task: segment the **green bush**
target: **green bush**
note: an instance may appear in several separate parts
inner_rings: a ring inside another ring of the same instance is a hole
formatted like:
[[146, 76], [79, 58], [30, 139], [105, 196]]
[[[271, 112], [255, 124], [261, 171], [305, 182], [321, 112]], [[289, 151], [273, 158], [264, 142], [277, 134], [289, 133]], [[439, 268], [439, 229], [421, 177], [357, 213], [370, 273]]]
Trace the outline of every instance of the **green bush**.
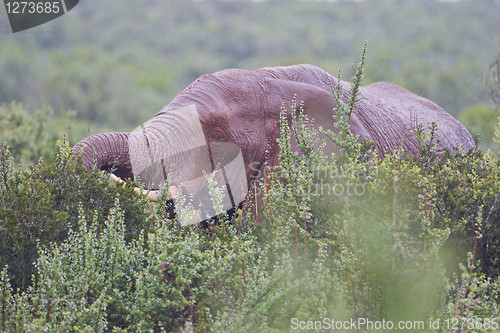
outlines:
[[80, 208], [79, 227], [74, 231], [70, 230], [67, 239], [59, 244], [52, 244], [48, 247], [40, 246], [36, 266], [38, 279], [23, 293], [13, 293], [5, 268], [2, 274], [0, 303], [5, 310], [1, 314], [2, 331], [17, 332], [45, 330], [101, 331], [112, 327], [115, 331], [172, 330], [194, 322], [203, 331], [204, 323], [210, 323], [210, 309], [215, 301], [222, 303], [232, 295], [241, 297], [244, 280], [240, 274], [245, 265], [257, 252], [251, 236], [239, 233], [233, 225], [212, 226], [209, 235], [202, 229], [197, 227], [181, 228], [179, 223], [157, 223], [155, 228], [144, 238], [142, 233], [137, 239], [126, 242], [126, 220], [118, 198], [103, 226], [95, 219], [88, 224]]
[[48, 246], [50, 242], [60, 241], [66, 238], [71, 227], [78, 227], [79, 206], [87, 216], [94, 216], [102, 224], [116, 197], [120, 198], [126, 211], [127, 227], [127, 239], [137, 238], [143, 229], [147, 230], [150, 223], [143, 199], [135, 196], [132, 188], [123, 188], [108, 180], [107, 175], [99, 171], [88, 172], [82, 168], [79, 158], [73, 156], [67, 145], [59, 144], [54, 153], [54, 163], [46, 163], [40, 162], [31, 167], [29, 171], [15, 170], [14, 160], [7, 146], [1, 145], [0, 151], [0, 265], [8, 265], [14, 287], [23, 289], [29, 285], [34, 270], [33, 263], [36, 258], [38, 242], [41, 246]]
[[17, 163], [23, 162], [23, 166], [26, 170], [30, 165], [36, 164], [41, 158], [45, 161], [50, 163], [54, 162], [53, 146], [56, 141], [64, 136], [65, 141], [73, 144], [76, 143], [76, 138], [84, 136], [87, 132], [87, 126], [75, 118], [76, 112], [68, 111], [56, 116], [50, 107], [46, 107], [39, 109], [29, 110], [25, 108], [23, 104], [12, 102], [9, 104], [4, 104], [0, 105], [0, 144], [7, 144]]
[[[369, 168], [351, 158], [341, 161], [323, 161], [325, 168], [341, 168], [333, 174], [319, 174], [308, 161], [315, 157], [291, 154], [287, 163], [282, 159], [281, 168], [270, 173], [263, 209], [258, 218], [245, 207], [246, 214], [229, 221], [223, 217], [217, 222], [201, 226], [182, 227], [176, 219], [165, 224], [163, 203], [156, 207], [154, 228], [133, 240], [126, 241], [127, 230], [122, 201], [117, 200], [103, 225], [97, 218], [87, 221], [82, 207], [79, 211], [78, 226], [64, 241], [48, 246], [39, 246], [35, 281], [22, 293], [16, 293], [9, 285], [7, 270], [3, 271], [0, 304], [5, 305], [2, 314], [3, 329], [9, 331], [107, 330], [150, 331], [193, 329], [198, 332], [213, 331], [223, 332], [286, 331], [299, 320], [369, 318], [373, 320], [442, 320], [465, 317], [478, 319], [498, 316], [498, 280], [493, 273], [496, 263], [482, 258], [486, 254], [495, 257], [495, 247], [482, 245], [495, 228], [498, 209], [489, 179], [494, 170], [498, 173], [498, 162], [487, 167], [487, 157], [475, 154], [448, 158], [439, 172], [417, 160], [402, 155], [377, 161]], [[457, 170], [451, 180], [450, 191], [439, 190], [448, 170], [446, 166]], [[485, 167], [484, 173], [454, 167], [461, 164]], [[457, 251], [455, 256], [446, 255], [448, 246]], [[284, 175], [295, 175], [294, 181], [284, 181]], [[465, 174], [476, 175], [471, 185]], [[322, 179], [323, 188], [312, 186]], [[467, 265], [458, 271], [460, 261]], [[460, 273], [456, 279], [452, 271]]]
[[479, 105], [467, 108], [460, 113], [458, 118], [470, 132], [473, 137], [479, 137], [480, 148], [485, 151], [489, 149], [493, 150], [495, 152], [500, 148], [495, 141], [495, 127], [497, 120], [500, 115], [499, 109], [494, 107], [489, 107]]

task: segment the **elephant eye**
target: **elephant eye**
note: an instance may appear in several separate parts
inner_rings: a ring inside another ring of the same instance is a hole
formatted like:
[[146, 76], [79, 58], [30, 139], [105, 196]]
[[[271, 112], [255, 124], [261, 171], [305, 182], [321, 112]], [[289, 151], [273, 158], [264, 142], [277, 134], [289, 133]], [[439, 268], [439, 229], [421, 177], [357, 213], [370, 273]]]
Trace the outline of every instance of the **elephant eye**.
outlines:
[[226, 134], [222, 129], [218, 128], [213, 128], [209, 134], [209, 137], [214, 140], [219, 141], [224, 141], [226, 138]]

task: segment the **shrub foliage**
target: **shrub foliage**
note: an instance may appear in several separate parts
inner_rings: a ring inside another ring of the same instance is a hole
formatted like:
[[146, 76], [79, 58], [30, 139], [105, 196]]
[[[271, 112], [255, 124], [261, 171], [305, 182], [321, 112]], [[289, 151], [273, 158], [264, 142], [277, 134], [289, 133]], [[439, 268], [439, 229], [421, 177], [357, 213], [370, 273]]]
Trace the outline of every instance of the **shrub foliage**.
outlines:
[[[335, 322], [369, 320], [359, 331], [369, 330], [368, 322], [410, 323], [424, 331], [451, 331], [455, 322], [465, 331], [489, 331], [497, 327], [499, 286], [500, 163], [493, 155], [472, 151], [460, 155], [450, 151], [437, 157], [433, 152], [433, 135], [440, 127], [414, 129], [420, 143], [420, 157], [410, 157], [400, 150], [381, 159], [369, 144], [359, 143], [342, 127], [337, 134], [314, 129], [310, 120], [301, 112], [300, 103], [295, 103], [291, 121], [281, 121], [279, 165], [267, 169], [260, 188], [262, 201], [250, 196], [234, 216], [224, 215], [202, 225], [181, 226], [177, 219], [166, 220], [168, 201], [152, 207], [148, 216], [131, 191], [110, 183], [99, 173], [82, 171], [64, 146], [59, 149], [54, 164], [38, 164], [29, 172], [16, 172], [6, 148], [2, 150], [0, 193], [2, 264], [7, 263], [0, 276], [0, 324], [2, 330], [12, 332], [37, 331], [155, 331], [280, 332], [307, 326], [317, 320], [326, 329]], [[346, 126], [346, 117], [356, 110], [356, 99], [335, 92], [340, 102], [334, 117], [339, 126]], [[340, 152], [335, 156], [324, 156], [320, 134], [338, 145]], [[362, 77], [362, 63], [355, 70], [352, 93], [356, 92]], [[292, 151], [290, 141], [293, 134], [301, 153]], [[438, 320], [441, 327], [431, 327], [429, 322]], [[282, 120], [291, 112], [282, 111]]]
[[40, 162], [31, 167], [29, 171], [16, 170], [12, 156], [8, 148], [4, 145], [0, 147], [0, 264], [9, 266], [13, 287], [24, 289], [31, 281], [31, 276], [34, 272], [33, 263], [37, 255], [37, 244], [48, 246], [50, 242], [61, 241], [66, 238], [71, 227], [78, 227], [79, 211], [83, 212], [86, 216], [93, 217], [103, 226], [110, 208], [113, 207], [115, 198], [120, 198], [126, 218], [128, 239], [137, 238], [143, 228], [147, 230], [150, 218], [144, 208], [144, 204], [135, 196], [132, 188], [123, 188], [109, 181], [106, 175], [101, 172], [86, 172], [81, 166], [79, 158], [72, 156], [68, 146], [60, 143], [54, 153], [54, 163], [46, 163]]

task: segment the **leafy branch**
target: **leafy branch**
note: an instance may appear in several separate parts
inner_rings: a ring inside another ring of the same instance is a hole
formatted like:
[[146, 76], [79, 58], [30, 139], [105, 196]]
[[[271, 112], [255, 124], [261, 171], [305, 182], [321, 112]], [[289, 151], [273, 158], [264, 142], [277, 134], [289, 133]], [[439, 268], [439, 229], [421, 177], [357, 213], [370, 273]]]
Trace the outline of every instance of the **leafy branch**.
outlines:
[[[333, 116], [334, 126], [339, 132], [335, 132], [320, 128], [321, 133], [337, 147], [341, 153], [345, 153], [348, 155], [352, 155], [356, 156], [360, 149], [360, 145], [358, 143], [359, 135], [353, 135], [350, 129], [349, 121], [354, 113], [356, 113], [361, 99], [360, 89], [362, 80], [364, 76], [364, 70], [365, 58], [367, 46], [367, 42], [365, 41], [361, 59], [357, 65], [353, 65], [353, 74], [351, 86], [347, 93], [342, 89], [341, 82], [341, 75], [339, 70], [337, 83], [332, 89], [332, 94], [336, 103]], [[344, 105], [343, 99], [347, 98], [347, 105]]]

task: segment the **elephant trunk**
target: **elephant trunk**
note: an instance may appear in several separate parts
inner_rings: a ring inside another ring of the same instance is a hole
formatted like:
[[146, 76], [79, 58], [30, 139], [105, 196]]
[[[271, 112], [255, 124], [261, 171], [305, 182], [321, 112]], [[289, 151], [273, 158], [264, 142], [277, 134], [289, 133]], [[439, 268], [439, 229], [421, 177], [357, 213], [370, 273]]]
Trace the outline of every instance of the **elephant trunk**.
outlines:
[[123, 132], [112, 132], [110, 133], [103, 133], [91, 136], [84, 139], [77, 143], [72, 149], [73, 154], [81, 154], [83, 167], [87, 169], [96, 168], [103, 170], [112, 171], [119, 177], [124, 178], [133, 178], [132, 168], [130, 163], [128, 139], [130, 134]]

